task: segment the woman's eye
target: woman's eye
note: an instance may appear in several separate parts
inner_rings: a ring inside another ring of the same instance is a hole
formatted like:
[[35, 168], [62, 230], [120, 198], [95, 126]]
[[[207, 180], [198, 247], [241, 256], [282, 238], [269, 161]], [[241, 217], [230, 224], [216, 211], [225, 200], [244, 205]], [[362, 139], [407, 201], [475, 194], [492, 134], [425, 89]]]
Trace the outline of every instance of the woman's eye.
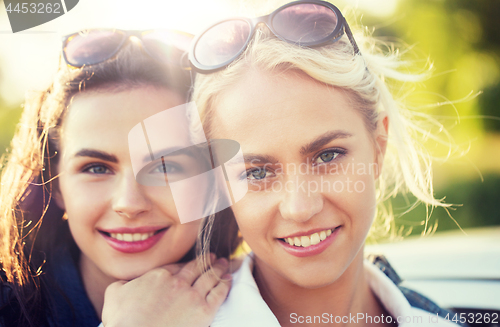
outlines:
[[340, 155], [344, 154], [344, 152], [340, 150], [329, 150], [321, 153], [314, 161], [315, 164], [327, 163], [330, 162], [335, 159]]
[[103, 165], [95, 165], [88, 167], [84, 168], [83, 172], [87, 172], [93, 174], [106, 174], [110, 173], [110, 169]]
[[254, 168], [254, 169], [247, 171], [247, 179], [252, 180], [261, 180], [267, 177], [270, 172], [264, 168]]
[[160, 163], [162, 164], [159, 164], [150, 171], [150, 173], [154, 174], [161, 173], [161, 174], [168, 173], [173, 173], [177, 172], [178, 168], [170, 164], [164, 163], [166, 164]]

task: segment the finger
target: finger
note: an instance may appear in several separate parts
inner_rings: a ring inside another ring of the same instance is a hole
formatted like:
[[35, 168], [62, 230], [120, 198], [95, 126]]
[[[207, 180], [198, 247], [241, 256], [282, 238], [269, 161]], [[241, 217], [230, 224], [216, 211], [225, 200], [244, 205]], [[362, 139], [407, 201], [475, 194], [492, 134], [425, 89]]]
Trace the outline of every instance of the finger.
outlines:
[[229, 265], [227, 259], [223, 258], [219, 258], [215, 263], [210, 269], [197, 279], [193, 286], [202, 294], [208, 294], [213, 287], [218, 284], [222, 276], [227, 273], [229, 269]]
[[120, 280], [112, 283], [106, 288], [105, 293], [113, 293], [117, 291], [124, 285], [128, 282]]
[[176, 275], [178, 277], [184, 279], [191, 286], [202, 273], [201, 265], [200, 265], [199, 261], [195, 259], [189, 262], [181, 269], [179, 271]]
[[229, 274], [224, 274], [220, 282], [213, 288], [210, 291], [207, 295], [206, 300], [209, 306], [213, 309], [217, 309], [220, 307], [227, 297], [232, 283], [232, 276]]
[[176, 263], [172, 264], [169, 264], [161, 266], [158, 268], [164, 269], [171, 273], [173, 275], [177, 274], [186, 264], [184, 263]]

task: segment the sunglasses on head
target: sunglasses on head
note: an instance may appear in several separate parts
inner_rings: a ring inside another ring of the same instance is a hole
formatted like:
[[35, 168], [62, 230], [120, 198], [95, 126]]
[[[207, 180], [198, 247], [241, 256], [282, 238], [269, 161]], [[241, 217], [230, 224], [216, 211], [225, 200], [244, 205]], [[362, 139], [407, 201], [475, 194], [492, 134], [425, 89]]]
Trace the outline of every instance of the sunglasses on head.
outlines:
[[140, 40], [144, 51], [152, 57], [160, 61], [165, 61], [182, 66], [189, 67], [189, 65], [183, 64], [182, 61], [190, 46], [193, 36], [187, 33], [174, 30], [127, 31], [115, 29], [89, 29], [63, 37], [63, 57], [68, 64], [75, 67], [81, 67], [100, 63], [112, 58], [119, 52], [131, 37], [135, 37]]
[[269, 15], [251, 19], [247, 18], [233, 18], [216, 23], [195, 38], [189, 53], [189, 59], [193, 68], [200, 73], [211, 73], [222, 69], [226, 67], [243, 53], [253, 36], [256, 28], [261, 23], [265, 24], [276, 37], [284, 41], [304, 47], [318, 47], [338, 41], [345, 33], [353, 46], [355, 55], [360, 53], [351, 31], [345, 19], [337, 7], [325, 1], [311, 0], [309, 1], [298, 1], [289, 3], [277, 9]]

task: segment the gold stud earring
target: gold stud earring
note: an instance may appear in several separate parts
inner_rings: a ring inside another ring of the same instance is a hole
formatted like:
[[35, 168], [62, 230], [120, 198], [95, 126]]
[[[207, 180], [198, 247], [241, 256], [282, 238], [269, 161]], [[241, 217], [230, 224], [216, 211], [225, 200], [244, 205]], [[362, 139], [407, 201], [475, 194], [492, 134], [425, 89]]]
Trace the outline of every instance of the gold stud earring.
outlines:
[[63, 220], [68, 220], [68, 216], [66, 212], [65, 212], [62, 217]]

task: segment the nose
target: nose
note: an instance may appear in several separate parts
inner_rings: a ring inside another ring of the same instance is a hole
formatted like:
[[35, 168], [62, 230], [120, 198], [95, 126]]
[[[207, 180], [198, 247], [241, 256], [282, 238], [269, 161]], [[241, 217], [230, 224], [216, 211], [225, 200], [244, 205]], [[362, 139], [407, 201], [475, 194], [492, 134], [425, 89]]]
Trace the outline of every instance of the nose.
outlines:
[[284, 189], [284, 195], [282, 201], [280, 202], [279, 209], [282, 217], [287, 220], [292, 220], [298, 222], [305, 222], [323, 210], [323, 195], [319, 192], [318, 188], [313, 185], [316, 181], [303, 178], [301, 179], [296, 175], [287, 179]]
[[151, 203], [144, 191], [142, 186], [137, 183], [132, 172], [125, 174], [120, 178], [116, 187], [113, 197], [112, 209], [121, 216], [128, 218], [134, 218], [151, 209]]

